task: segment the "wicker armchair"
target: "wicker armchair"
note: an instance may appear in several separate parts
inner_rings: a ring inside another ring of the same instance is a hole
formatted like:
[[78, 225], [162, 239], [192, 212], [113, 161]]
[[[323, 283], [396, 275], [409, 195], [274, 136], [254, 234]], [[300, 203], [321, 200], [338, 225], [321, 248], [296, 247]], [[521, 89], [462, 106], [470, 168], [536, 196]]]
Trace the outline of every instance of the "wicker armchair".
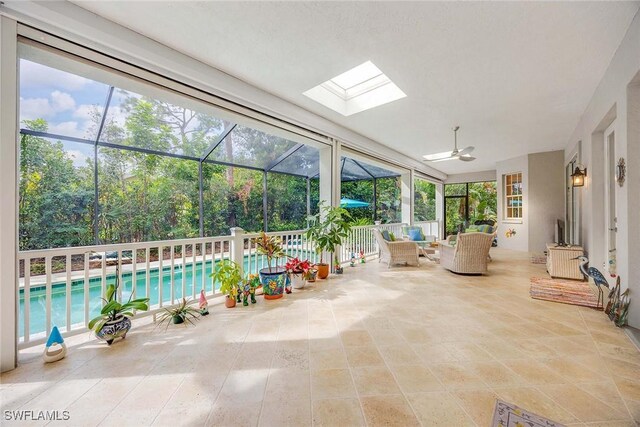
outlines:
[[447, 242], [440, 245], [440, 265], [445, 268], [455, 273], [472, 274], [481, 274], [487, 272], [487, 263], [489, 259], [489, 251], [495, 235], [486, 233], [475, 232], [473, 233], [464, 233], [458, 234], [455, 247]]
[[419, 265], [419, 251], [418, 246], [415, 242], [402, 240], [400, 241], [388, 241], [384, 239], [380, 231], [374, 228], [372, 231], [379, 247], [380, 253], [379, 261], [387, 261], [389, 267], [393, 264], [406, 264]]

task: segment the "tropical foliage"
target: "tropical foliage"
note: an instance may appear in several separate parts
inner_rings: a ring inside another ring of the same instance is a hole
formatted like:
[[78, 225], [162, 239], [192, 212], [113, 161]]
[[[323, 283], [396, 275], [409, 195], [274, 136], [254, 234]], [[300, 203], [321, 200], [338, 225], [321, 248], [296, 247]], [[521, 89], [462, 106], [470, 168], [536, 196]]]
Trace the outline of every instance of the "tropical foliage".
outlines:
[[[447, 234], [453, 234], [457, 232], [459, 224], [465, 226], [473, 223], [478, 220], [496, 220], [497, 216], [497, 189], [495, 180], [485, 182], [468, 183], [468, 196], [467, 193], [467, 184], [449, 184], [445, 185], [445, 196], [450, 196], [445, 199], [446, 219], [446, 228]], [[468, 217], [466, 217], [467, 210], [465, 205], [468, 201]]]
[[315, 251], [320, 257], [320, 263], [323, 263], [323, 256], [324, 252], [335, 253], [336, 247], [342, 243], [342, 239], [347, 238], [351, 229], [351, 215], [346, 209], [339, 207], [333, 207], [321, 202], [319, 205], [320, 209], [319, 213], [309, 217], [309, 227], [306, 232], [306, 238], [315, 242]]
[[240, 284], [243, 279], [241, 266], [233, 261], [227, 260], [223, 260], [217, 263], [214, 271], [210, 276], [213, 278], [214, 282], [220, 283], [220, 290], [222, 294], [232, 299], [236, 298], [240, 290]]
[[[104, 305], [101, 310], [100, 315], [92, 319], [89, 323], [88, 328], [98, 333], [108, 321], [112, 321], [122, 317], [134, 317], [135, 310], [146, 311], [149, 309], [149, 298], [132, 299], [131, 295], [126, 303], [122, 303], [117, 300], [118, 281], [116, 279], [116, 283], [108, 285], [103, 299]], [[116, 277], [118, 274], [116, 271]]]

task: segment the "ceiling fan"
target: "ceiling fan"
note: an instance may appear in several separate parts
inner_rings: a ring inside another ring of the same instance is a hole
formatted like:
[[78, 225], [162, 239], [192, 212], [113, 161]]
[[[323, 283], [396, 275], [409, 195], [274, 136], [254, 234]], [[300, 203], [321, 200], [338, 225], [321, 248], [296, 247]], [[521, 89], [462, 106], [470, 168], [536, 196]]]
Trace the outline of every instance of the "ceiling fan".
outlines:
[[450, 151], [427, 155], [424, 155], [423, 158], [426, 161], [433, 162], [437, 162], [457, 159], [462, 161], [469, 162], [477, 159], [469, 154], [474, 150], [474, 146], [469, 146], [458, 151], [457, 142], [457, 132], [460, 127], [456, 125], [453, 129], [454, 133], [454, 150]]

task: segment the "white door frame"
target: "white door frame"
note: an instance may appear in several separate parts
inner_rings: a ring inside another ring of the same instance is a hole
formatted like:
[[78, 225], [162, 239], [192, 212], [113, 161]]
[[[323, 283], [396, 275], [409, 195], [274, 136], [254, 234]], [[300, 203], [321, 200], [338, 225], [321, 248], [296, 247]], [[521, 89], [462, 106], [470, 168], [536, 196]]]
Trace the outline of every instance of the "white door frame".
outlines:
[[615, 251], [617, 247], [617, 238], [616, 234], [617, 230], [617, 217], [618, 213], [617, 206], [615, 173], [616, 161], [616, 142], [617, 136], [616, 127], [616, 123], [614, 120], [604, 132], [605, 185], [605, 240], [606, 244], [604, 250], [604, 269], [611, 273], [615, 273], [615, 266], [608, 264], [611, 259], [615, 260]]

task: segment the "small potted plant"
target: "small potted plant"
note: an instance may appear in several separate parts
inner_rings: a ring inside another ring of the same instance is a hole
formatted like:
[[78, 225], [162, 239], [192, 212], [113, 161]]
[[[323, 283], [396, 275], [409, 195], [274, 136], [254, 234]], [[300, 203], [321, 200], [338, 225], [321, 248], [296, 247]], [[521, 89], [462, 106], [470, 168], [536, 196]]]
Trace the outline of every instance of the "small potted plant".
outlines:
[[216, 264], [215, 271], [210, 276], [216, 282], [220, 283], [220, 292], [226, 296], [225, 302], [226, 308], [232, 308], [236, 306], [236, 299], [239, 295], [240, 288], [240, 284], [242, 281], [242, 271], [240, 265], [233, 261], [227, 260], [222, 260]]
[[189, 324], [196, 324], [192, 321], [197, 319], [201, 312], [196, 308], [189, 305], [194, 301], [189, 301], [185, 298], [183, 298], [181, 303], [177, 306], [173, 308], [165, 308], [165, 312], [159, 317], [158, 326], [166, 323], [165, 331], [170, 324], [185, 324], [186, 327]]
[[135, 310], [146, 311], [149, 309], [149, 298], [144, 298], [132, 299], [132, 294], [126, 303], [121, 303], [117, 297], [117, 291], [119, 287], [119, 268], [116, 267], [115, 283], [108, 286], [102, 299], [104, 303], [99, 316], [92, 319], [88, 324], [88, 328], [94, 331], [97, 337], [102, 340], [106, 341], [110, 346], [116, 338], [120, 338], [124, 339], [131, 326], [131, 322], [130, 318], [134, 316]]
[[315, 266], [311, 265], [309, 269], [303, 274], [303, 276], [306, 282], [311, 283], [316, 281], [317, 274], [318, 272], [317, 268]]
[[300, 289], [304, 288], [308, 275], [309, 270], [311, 269], [311, 263], [307, 260], [302, 260], [302, 262], [299, 258], [295, 257], [289, 259], [285, 266], [286, 271], [289, 275], [293, 288]]
[[319, 213], [308, 218], [310, 225], [305, 234], [307, 239], [315, 243], [315, 250], [320, 258], [320, 262], [316, 264], [318, 271], [318, 278], [325, 279], [329, 274], [329, 264], [323, 263], [323, 256], [325, 252], [332, 254], [336, 252], [337, 246], [341, 245], [343, 239], [347, 238], [351, 229], [351, 216], [345, 208], [327, 206], [323, 201], [319, 205]]
[[[260, 270], [259, 273], [260, 281], [263, 287], [263, 294], [265, 299], [277, 299], [282, 297], [288, 278], [286, 268], [278, 266], [278, 259], [285, 257], [285, 253], [282, 247], [282, 242], [280, 238], [276, 236], [268, 236], [265, 232], [261, 232], [258, 237], [252, 239], [252, 243], [256, 245], [256, 252], [267, 257], [268, 267]], [[272, 266], [275, 259], [275, 267]]]

